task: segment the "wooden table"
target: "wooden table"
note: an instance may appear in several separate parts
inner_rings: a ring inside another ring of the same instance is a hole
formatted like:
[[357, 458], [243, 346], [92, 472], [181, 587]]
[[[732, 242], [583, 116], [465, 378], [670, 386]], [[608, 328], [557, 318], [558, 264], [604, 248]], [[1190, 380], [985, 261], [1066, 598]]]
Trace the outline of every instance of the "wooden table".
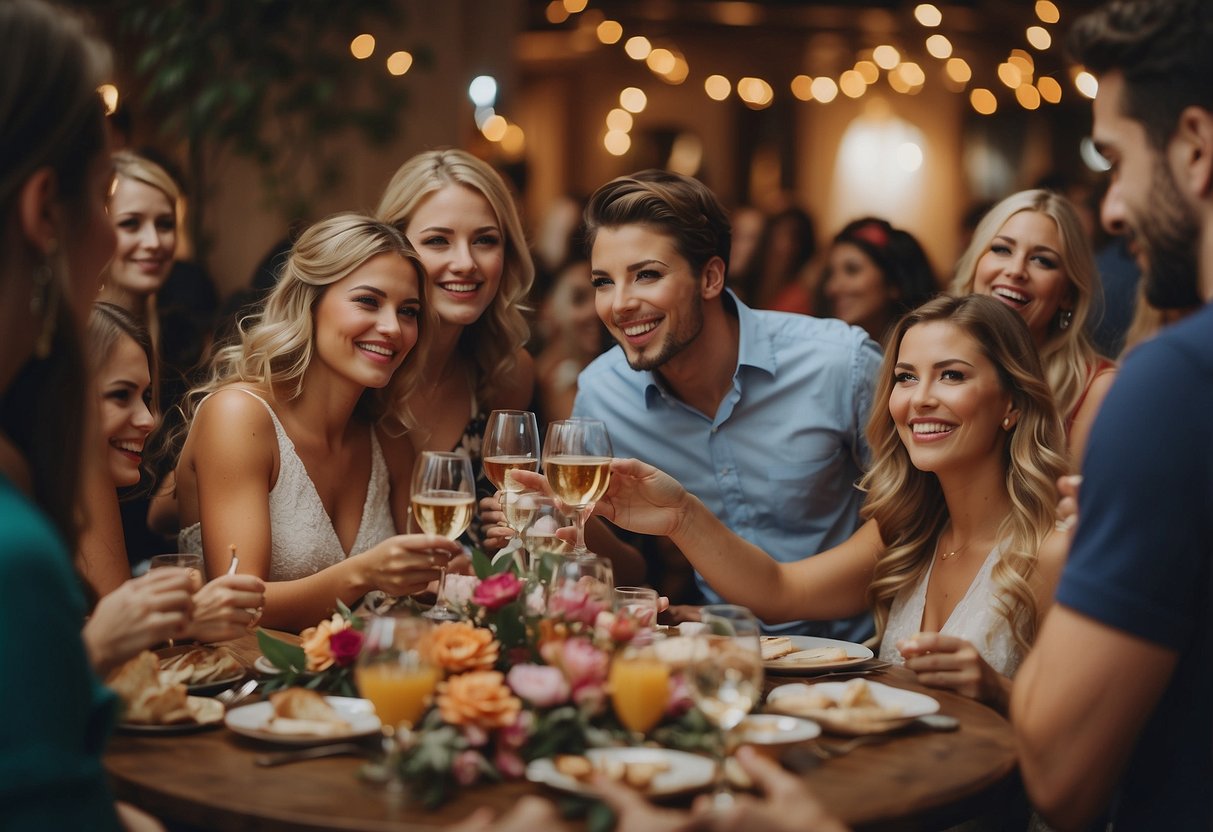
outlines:
[[[117, 795], [173, 823], [205, 829], [276, 830], [376, 830], [429, 829], [464, 818], [473, 808], [490, 805], [504, 812], [523, 795], [537, 792], [537, 787], [522, 781], [471, 788], [436, 811], [389, 808], [379, 787], [361, 781], [356, 774], [363, 761], [350, 757], [321, 759], [272, 768], [256, 767], [253, 759], [267, 748], [221, 728], [187, 735], [114, 735], [104, 760]], [[856, 829], [938, 829], [1013, 800], [1018, 787], [1011, 726], [995, 712], [963, 697], [929, 690], [941, 704], [941, 712], [960, 719], [961, 729], [950, 733], [917, 732], [890, 737], [886, 742], [857, 748], [845, 756], [822, 763], [803, 775], [828, 807]], [[876, 679], [905, 689], [924, 690], [907, 670], [882, 672]], [[250, 663], [260, 653], [252, 636], [235, 643], [236, 650]], [[799, 680], [792, 677], [772, 677], [770, 685]]]

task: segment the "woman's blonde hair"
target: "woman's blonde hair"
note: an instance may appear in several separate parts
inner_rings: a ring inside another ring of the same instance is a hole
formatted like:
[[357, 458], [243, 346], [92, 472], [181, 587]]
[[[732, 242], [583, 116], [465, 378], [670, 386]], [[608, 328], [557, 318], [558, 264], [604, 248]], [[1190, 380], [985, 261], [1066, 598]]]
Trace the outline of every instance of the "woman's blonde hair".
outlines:
[[163, 193], [168, 199], [176, 217], [178, 202], [181, 196], [180, 186], [163, 167], [152, 160], [128, 150], [119, 150], [112, 155], [115, 179], [125, 178], [142, 183]]
[[1076, 210], [1068, 199], [1052, 191], [1037, 189], [1015, 193], [995, 205], [977, 225], [969, 246], [958, 261], [951, 291], [956, 294], [967, 294], [974, 291], [977, 264], [1005, 223], [1014, 215], [1024, 211], [1040, 213], [1054, 221], [1061, 238], [1061, 265], [1069, 281], [1073, 308], [1067, 326], [1063, 328], [1061, 311], [1049, 324], [1046, 340], [1039, 347], [1040, 359], [1060, 413], [1067, 423], [1085, 393], [1089, 380], [1097, 368], [1097, 353], [1087, 331], [1088, 319], [1100, 286], [1092, 250]]
[[526, 343], [530, 335], [522, 304], [534, 281], [534, 267], [513, 198], [499, 174], [485, 162], [462, 150], [445, 149], [424, 152], [409, 159], [398, 169], [386, 188], [376, 213], [378, 218], [403, 230], [423, 201], [433, 193], [453, 183], [476, 191], [488, 201], [502, 228], [505, 241], [505, 266], [496, 296], [479, 320], [461, 333], [459, 348], [473, 359], [476, 371], [475, 392], [478, 402], [488, 402], [498, 391], [514, 365], [516, 351]]
[[314, 311], [327, 289], [379, 254], [394, 254], [408, 262], [417, 273], [422, 305], [418, 342], [385, 388], [366, 390], [360, 400], [357, 412], [368, 421], [378, 422], [390, 428], [413, 425], [407, 404], [434, 329], [424, 298], [424, 268], [412, 247], [396, 228], [366, 216], [344, 212], [321, 220], [303, 232], [296, 242], [261, 313], [240, 321], [240, 341], [217, 351], [212, 360], [209, 380], [191, 390], [185, 401], [185, 432], [202, 399], [216, 390], [238, 383], [269, 389], [291, 401], [301, 394], [304, 376], [313, 358], [315, 347]]
[[904, 316], [891, 331], [866, 432], [874, 463], [860, 485], [868, 494], [862, 514], [878, 522], [885, 548], [877, 562], [867, 596], [877, 625], [877, 639], [882, 638], [894, 596], [917, 581], [933, 559], [940, 533], [950, 517], [937, 476], [914, 467], [887, 405], [894, 386], [894, 371], [903, 338], [911, 327], [928, 322], [949, 322], [970, 336], [995, 369], [1019, 416], [1004, 445], [1005, 482], [1012, 508], [999, 527], [1000, 555], [992, 573], [999, 609], [1010, 624], [1015, 641], [1025, 652], [1035, 638], [1037, 611], [1029, 580], [1035, 568], [1038, 549], [1055, 524], [1056, 480], [1065, 470], [1063, 429], [1031, 336], [1021, 316], [992, 297], [971, 294], [963, 296], [940, 295]]

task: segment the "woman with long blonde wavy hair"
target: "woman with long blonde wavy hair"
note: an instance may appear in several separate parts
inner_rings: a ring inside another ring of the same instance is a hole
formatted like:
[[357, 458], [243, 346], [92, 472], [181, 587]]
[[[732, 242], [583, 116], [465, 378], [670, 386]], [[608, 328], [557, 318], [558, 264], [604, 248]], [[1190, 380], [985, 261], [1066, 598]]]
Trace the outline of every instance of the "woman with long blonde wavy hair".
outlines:
[[227, 572], [235, 545], [241, 571], [266, 579], [264, 622], [270, 626], [297, 631], [329, 615], [338, 599], [349, 605], [374, 589], [396, 596], [418, 592], [439, 575], [436, 567], [460, 549], [443, 537], [397, 534], [406, 529], [413, 451], [402, 431], [412, 423], [409, 408], [419, 362], [406, 359], [424, 352], [433, 327], [423, 312], [424, 270], [408, 241], [392, 226], [355, 214], [339, 214], [317, 223], [299, 237], [261, 315], [244, 325], [239, 342], [216, 353], [209, 380], [190, 392], [186, 406], [187, 434], [175, 473], [182, 521], [180, 552], [203, 552], [209, 575]]
[[406, 161], [393, 176], [380, 201], [376, 216], [400, 229], [418, 252], [426, 274], [426, 296], [438, 319], [434, 340], [420, 371], [420, 395], [413, 409], [420, 427], [409, 434], [415, 450], [464, 451], [471, 457], [479, 469], [479, 445], [489, 411], [496, 409], [527, 409], [534, 389], [534, 362], [523, 347], [530, 334], [520, 306], [533, 283], [534, 269], [515, 204], [504, 181], [488, 164], [461, 150], [447, 149], [424, 152]]
[[995, 205], [979, 222], [968, 247], [958, 262], [950, 291], [959, 295], [973, 292], [994, 297], [1020, 314], [1026, 321], [1040, 355], [1044, 371], [1064, 423], [1071, 469], [1079, 468], [1089, 432], [1101, 402], [1115, 379], [1115, 363], [1097, 353], [1088, 332], [1093, 301], [1100, 286], [1092, 249], [1074, 206], [1063, 195], [1039, 189], [1015, 193]]
[[[727, 601], [748, 606], [765, 621], [842, 618], [873, 608], [882, 657], [907, 665], [924, 684], [950, 689], [1006, 710], [1012, 676], [1034, 637], [1064, 560], [1064, 545], [1054, 532], [1055, 480], [1063, 471], [1062, 428], [1028, 331], [1020, 317], [989, 297], [971, 295], [964, 297], [940, 296], [904, 316], [891, 333], [882, 371], [867, 432], [874, 463], [861, 484], [868, 494], [863, 513], [869, 520], [844, 544], [798, 562], [780, 563], [729, 530], [673, 478], [637, 460], [615, 460], [609, 490], [597, 507], [606, 519], [634, 531], [668, 536]], [[537, 485], [536, 475], [523, 475], [519, 479]]]

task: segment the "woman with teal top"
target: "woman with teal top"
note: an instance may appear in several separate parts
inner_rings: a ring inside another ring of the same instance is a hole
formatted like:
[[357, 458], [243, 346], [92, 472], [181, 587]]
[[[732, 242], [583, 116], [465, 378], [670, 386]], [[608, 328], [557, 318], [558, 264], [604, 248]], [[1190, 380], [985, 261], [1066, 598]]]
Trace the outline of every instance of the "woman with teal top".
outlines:
[[76, 487], [82, 450], [88, 433], [86, 398], [89, 391], [79, 335], [115, 242], [104, 204], [111, 175], [102, 104], [95, 91], [101, 79], [101, 49], [85, 36], [76, 18], [34, 0], [0, 2], [0, 333], [0, 543], [0, 712], [5, 715], [0, 732], [0, 821], [6, 830], [157, 828], [154, 820], [130, 807], [115, 807], [100, 758], [114, 715], [114, 698], [91, 672], [80, 631], [87, 604], [70, 555], [76, 539]]

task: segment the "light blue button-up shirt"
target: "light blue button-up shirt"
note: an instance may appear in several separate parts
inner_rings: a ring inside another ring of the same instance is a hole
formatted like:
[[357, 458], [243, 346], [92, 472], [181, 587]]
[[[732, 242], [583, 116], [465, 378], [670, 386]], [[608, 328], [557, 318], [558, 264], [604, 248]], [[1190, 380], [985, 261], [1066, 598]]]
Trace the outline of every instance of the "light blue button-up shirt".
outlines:
[[[636, 457], [670, 473], [736, 533], [782, 562], [793, 562], [843, 543], [856, 530], [863, 496], [855, 486], [869, 453], [863, 435], [881, 357], [880, 349], [862, 330], [837, 320], [750, 309], [729, 293], [739, 321], [738, 363], [732, 385], [712, 418], [681, 402], [652, 372], [631, 370], [618, 345], [593, 362], [579, 377], [574, 415], [601, 419], [607, 424], [616, 457]], [[771, 632], [812, 634], [860, 642], [873, 632], [870, 615], [832, 622], [794, 622], [766, 627]], [[722, 599], [697, 573], [697, 583], [711, 603]]]

